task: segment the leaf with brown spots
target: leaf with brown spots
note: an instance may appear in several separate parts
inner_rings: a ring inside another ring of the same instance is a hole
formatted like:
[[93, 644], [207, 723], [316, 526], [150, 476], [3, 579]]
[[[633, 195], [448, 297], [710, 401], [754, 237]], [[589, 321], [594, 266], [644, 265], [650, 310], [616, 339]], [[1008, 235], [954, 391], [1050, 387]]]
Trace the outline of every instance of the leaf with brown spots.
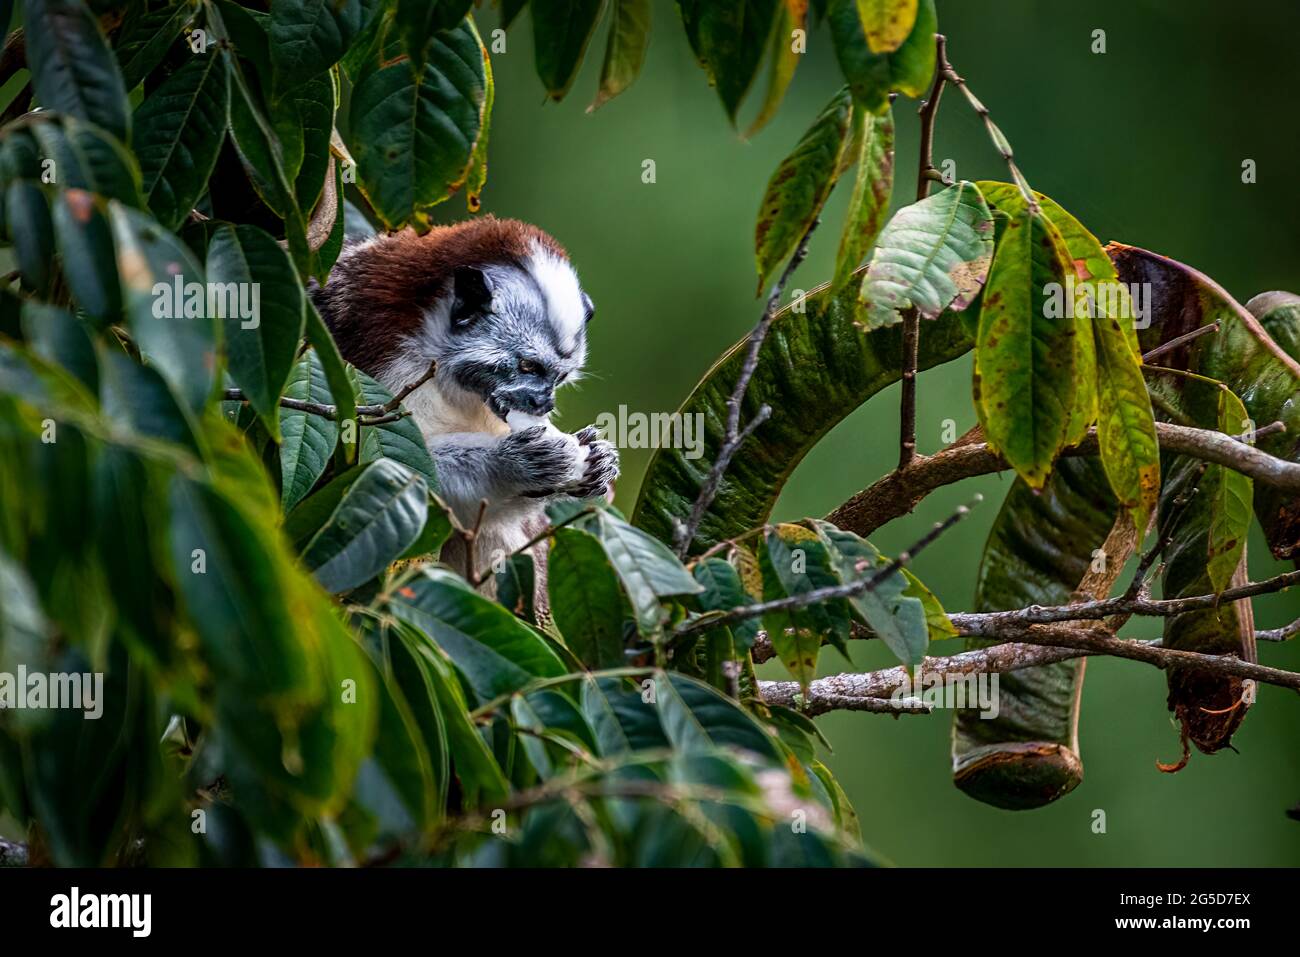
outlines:
[[[1140, 539], [1158, 499], [1160, 480], [1159, 454], [1150, 399], [1142, 372], [1131, 301], [1109, 258], [1094, 236], [1049, 196], [1034, 194], [1042, 212], [1060, 232], [1070, 260], [1067, 276], [1074, 279], [1076, 389], [1065, 444], [1076, 444], [1096, 420], [1102, 462], [1110, 486], [1122, 505], [1130, 510]], [[1017, 185], [982, 181], [978, 185], [991, 206], [1009, 214], [1023, 213], [1026, 204]]]
[[1044, 214], [1026, 210], [1010, 218], [993, 261], [983, 302], [976, 341], [975, 376], [975, 405], [988, 441], [1032, 488], [1042, 488], [1068, 435], [1076, 371], [1073, 321], [1050, 317], [1051, 284], [1062, 285], [1071, 261], [1060, 233]]
[[848, 145], [853, 108], [852, 99], [846, 86], [837, 93], [814, 121], [790, 155], [783, 160], [769, 182], [760, 208], [755, 237], [759, 295], [777, 267], [793, 254], [803, 236], [819, 214], [835, 184], [842, 157]]
[[845, 286], [879, 233], [889, 206], [893, 182], [894, 158], [894, 127], [892, 110], [876, 116], [857, 108], [854, 124], [860, 126], [860, 135], [854, 139], [858, 146], [856, 157], [858, 167], [845, 224], [839, 247], [832, 290], [837, 291]]
[[[1210, 514], [1207, 547], [1207, 573], [1215, 594], [1221, 594], [1228, 586], [1241, 561], [1252, 518], [1253, 484], [1249, 477], [1220, 465], [1210, 465], [1201, 484], [1209, 495]], [[1225, 386], [1219, 392], [1217, 406], [1217, 429], [1226, 434], [1240, 435], [1251, 428], [1250, 418], [1240, 398]]]
[[856, 5], [868, 46], [873, 53], [887, 53], [897, 50], [911, 33], [917, 17], [918, 0], [856, 0]]
[[903, 309], [915, 308], [923, 318], [933, 319], [946, 309], [963, 310], [977, 298], [988, 274], [993, 248], [994, 224], [987, 205], [974, 183], [962, 181], [928, 198], [900, 209], [881, 233], [859, 295], [866, 308], [866, 328], [873, 329], [901, 322]]

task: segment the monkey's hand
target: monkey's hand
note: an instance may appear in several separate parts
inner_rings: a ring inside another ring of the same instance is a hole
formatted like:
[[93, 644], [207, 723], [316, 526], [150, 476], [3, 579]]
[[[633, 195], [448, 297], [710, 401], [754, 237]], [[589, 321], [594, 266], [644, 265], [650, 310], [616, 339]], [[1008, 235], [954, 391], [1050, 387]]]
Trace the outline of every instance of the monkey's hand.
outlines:
[[590, 425], [577, 433], [575, 437], [587, 453], [585, 459], [583, 476], [573, 487], [565, 490], [570, 494], [579, 498], [593, 498], [605, 496], [611, 484], [619, 476], [619, 458], [617, 448], [611, 443], [598, 437], [599, 433], [595, 425]]
[[595, 427], [589, 427], [576, 435], [561, 432], [549, 426], [539, 426], [512, 433], [501, 440], [501, 453], [517, 463], [518, 473], [524, 476], [520, 491], [523, 496], [537, 498], [566, 494], [578, 497], [593, 497], [603, 495], [609, 483], [618, 473], [618, 453], [611, 444], [597, 438]]

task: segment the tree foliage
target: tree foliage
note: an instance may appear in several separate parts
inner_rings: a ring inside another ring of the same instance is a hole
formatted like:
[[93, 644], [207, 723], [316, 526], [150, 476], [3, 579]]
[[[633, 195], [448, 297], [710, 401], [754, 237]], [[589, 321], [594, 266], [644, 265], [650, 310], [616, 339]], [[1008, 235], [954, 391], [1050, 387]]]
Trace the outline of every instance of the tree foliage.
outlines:
[[[733, 124], [755, 85], [765, 86], [750, 133], [775, 113], [798, 62], [810, 16], [827, 20], [844, 82], [774, 174], [758, 211], [755, 252], [760, 292], [801, 250], [839, 179], [854, 173], [833, 283], [764, 318], [752, 363], [741, 347], [721, 360], [682, 406], [709, 423], [702, 463], [665, 448], [653, 460], [631, 521], [612, 507], [569, 502], [551, 508], [547, 616], [533, 610], [534, 557], [523, 550], [500, 563], [488, 592], [435, 561], [450, 538], [474, 539], [440, 501], [436, 465], [400, 400], [343, 360], [303, 288], [326, 279], [343, 243], [342, 190], [353, 183], [382, 227], [428, 229], [432, 207], [462, 192], [472, 212], [486, 181], [493, 86], [490, 51], [469, 0], [278, 0], [272, 5], [230, 0], [23, 0], [19, 13], [30, 79], [9, 106], [0, 133], [0, 235], [11, 267], [0, 300], [0, 672], [103, 673], [103, 718], [41, 708], [0, 713], [0, 809], [26, 829], [35, 859], [62, 863], [819, 864], [872, 862], [849, 801], [819, 757], [820, 734], [807, 715], [769, 700], [752, 667], [765, 641], [810, 703], [823, 644], [877, 636], [909, 670], [957, 632], [931, 591], [855, 529], [817, 520], [767, 526], [780, 486], [821, 435], [887, 384], [974, 350], [973, 401], [989, 451], [1017, 473], [980, 573], [983, 610], [1066, 602], [1116, 515], [1140, 542], [1158, 509], [1168, 594], [1220, 593], [1242, 579], [1253, 485], [1233, 468], [1160, 452], [1156, 416], [1231, 434], [1294, 414], [1297, 365], [1268, 335], [1294, 345], [1298, 312], [1284, 303], [1255, 319], [1198, 272], [1130, 247], [1106, 247], [1011, 166], [1012, 182], [950, 183], [887, 216], [894, 181], [892, 96], [917, 96], [945, 70], [933, 0], [679, 2], [681, 27]], [[1005, 693], [1037, 702], [1014, 729], [958, 715], [957, 782], [981, 799], [1019, 808], [1049, 801], [1077, 784], [1077, 667], [1027, 670]], [[528, 6], [539, 78], [549, 97], [564, 98], [609, 8], [595, 108], [629, 88], [647, 52], [652, 4], [504, 0], [502, 29]], [[1144, 366], [1141, 352], [1191, 330], [1167, 301], [1139, 337], [1126, 284], [1159, 271], [1219, 327], [1182, 348], [1172, 372]], [[1211, 727], [1194, 709], [1240, 699], [1242, 682], [1173, 671], [1171, 702], [1204, 750], [1225, 746], [1245, 707]], [[1213, 655], [1240, 654], [1250, 608], [1232, 603], [1168, 618], [1168, 645]], [[1275, 488], [1252, 502], [1279, 553], [1295, 547], [1289, 513]], [[1065, 577], [1029, 587], [1022, 525]], [[210, 299], [210, 288], [260, 291], [256, 319]], [[755, 424], [739, 437], [725, 429], [731, 400]], [[1055, 746], [1051, 767], [1027, 759], [1026, 740]], [[671, 547], [694, 503], [703, 511], [677, 555]], [[1061, 457], [1094, 435], [1099, 462]], [[904, 326], [921, 321], [919, 356], [907, 356]]]

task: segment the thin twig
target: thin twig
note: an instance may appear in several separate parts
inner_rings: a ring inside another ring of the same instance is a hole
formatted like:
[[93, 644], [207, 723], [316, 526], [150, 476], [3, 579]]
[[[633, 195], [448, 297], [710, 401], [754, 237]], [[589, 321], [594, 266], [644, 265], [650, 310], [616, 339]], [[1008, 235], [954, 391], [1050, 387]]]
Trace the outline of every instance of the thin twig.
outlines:
[[1182, 335], [1176, 337], [1154, 348], [1142, 356], [1143, 363], [1149, 363], [1204, 335], [1218, 331], [1221, 324], [1217, 321], [1200, 327]]
[[728, 416], [722, 443], [717, 456], [704, 481], [687, 521], [678, 525], [676, 532], [676, 552], [679, 558], [685, 558], [706, 512], [716, 497], [724, 474], [736, 450], [771, 414], [771, 408], [764, 403], [750, 422], [742, 429], [740, 423], [742, 403], [757, 366], [761, 347], [776, 316], [783, 291], [791, 276], [806, 256], [808, 241], [821, 220], [815, 218], [801, 238], [790, 260], [771, 290], [762, 316], [748, 337], [748, 346], [738, 379], [727, 402]]
[[979, 613], [956, 613], [948, 617], [962, 633], [980, 636], [998, 636], [1011, 627], [1074, 621], [1099, 620], [1118, 614], [1151, 617], [1171, 617], [1190, 611], [1216, 607], [1238, 600], [1282, 591], [1300, 582], [1300, 570], [1294, 570], [1264, 580], [1226, 589], [1220, 594], [1207, 594], [1168, 599], [1152, 599], [1140, 595], [1131, 597], [1126, 595], [1065, 605], [1049, 606], [1032, 605], [1016, 610]]
[[1007, 165], [1013, 181], [1017, 185], [1030, 212], [1037, 215], [1040, 209], [1033, 191], [1028, 182], [1016, 164], [1011, 146], [1005, 135], [992, 120], [988, 109], [973, 93], [962, 78], [945, 58], [939, 65], [939, 69], [943, 72], [945, 79], [959, 88], [973, 109], [981, 118], [992, 142]]
[[1255, 636], [1257, 641], [1276, 642], [1283, 642], [1288, 641], [1300, 634], [1300, 618], [1289, 624], [1275, 629], [1257, 630]]
[[488, 498], [481, 498], [478, 511], [473, 527], [466, 529], [461, 529], [460, 533], [466, 547], [466, 578], [473, 587], [477, 588], [484, 581], [479, 575], [476, 568], [475, 553], [475, 544], [481, 529], [486, 512], [489, 506]]
[[[910, 466], [916, 457], [916, 380], [919, 351], [920, 318], [916, 308], [908, 308], [902, 314], [902, 359], [900, 413], [900, 448], [898, 466], [900, 472]], [[942, 34], [936, 34], [936, 66], [932, 86], [928, 96], [918, 110], [920, 121], [920, 147], [916, 196], [917, 203], [928, 197], [933, 175], [937, 171], [933, 164], [934, 127], [945, 82], [946, 40]]]
[[[372, 426], [394, 422], [411, 415], [410, 410], [398, 410], [402, 403], [411, 393], [434, 377], [438, 366], [434, 361], [420, 378], [402, 387], [389, 401], [379, 404], [356, 405], [357, 422], [358, 426]], [[337, 406], [281, 396], [279, 400], [280, 407], [304, 412], [337, 421]], [[249, 400], [240, 388], [225, 389], [222, 397], [224, 401], [248, 402]]]

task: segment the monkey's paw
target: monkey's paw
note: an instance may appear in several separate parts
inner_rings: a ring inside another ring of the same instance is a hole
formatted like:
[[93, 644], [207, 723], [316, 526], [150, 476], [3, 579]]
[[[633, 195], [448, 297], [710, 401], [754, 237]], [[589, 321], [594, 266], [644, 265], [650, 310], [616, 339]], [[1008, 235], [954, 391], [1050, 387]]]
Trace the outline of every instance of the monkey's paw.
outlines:
[[610, 485], [619, 475], [619, 456], [617, 448], [611, 443], [598, 437], [598, 431], [595, 426], [588, 426], [576, 434], [575, 438], [586, 453], [582, 477], [565, 490], [569, 494], [581, 498], [605, 497]]

